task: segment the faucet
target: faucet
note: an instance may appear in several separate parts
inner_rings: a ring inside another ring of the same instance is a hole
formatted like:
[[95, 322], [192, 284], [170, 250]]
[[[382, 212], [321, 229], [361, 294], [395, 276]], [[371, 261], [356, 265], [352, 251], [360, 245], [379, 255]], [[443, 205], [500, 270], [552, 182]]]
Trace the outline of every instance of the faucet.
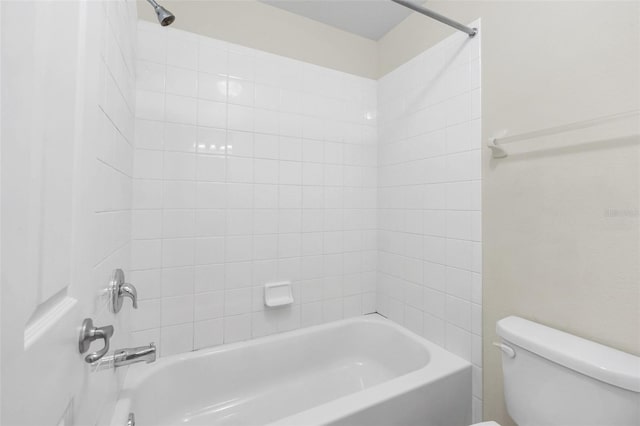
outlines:
[[150, 363], [156, 361], [156, 348], [155, 343], [151, 342], [148, 346], [143, 346], [116, 350], [112, 356], [113, 364], [114, 368], [125, 366], [136, 363], [143, 362]]

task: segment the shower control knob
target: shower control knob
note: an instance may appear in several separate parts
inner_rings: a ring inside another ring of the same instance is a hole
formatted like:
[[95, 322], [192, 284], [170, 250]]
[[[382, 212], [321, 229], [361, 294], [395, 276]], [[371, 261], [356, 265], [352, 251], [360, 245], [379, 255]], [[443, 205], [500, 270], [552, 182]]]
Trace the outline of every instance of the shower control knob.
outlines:
[[124, 298], [130, 298], [134, 309], [138, 309], [137, 298], [137, 291], [134, 285], [126, 282], [125, 281], [124, 273], [122, 269], [115, 269], [113, 273], [109, 286], [110, 300], [110, 308], [113, 313], [118, 313], [122, 307]]
[[89, 350], [91, 342], [101, 339], [104, 343], [103, 348], [86, 356], [85, 361], [91, 364], [101, 359], [109, 350], [109, 342], [114, 333], [114, 329], [111, 325], [100, 327], [95, 327], [92, 320], [90, 318], [86, 318], [83, 322], [81, 327], [78, 345], [79, 352], [83, 354]]

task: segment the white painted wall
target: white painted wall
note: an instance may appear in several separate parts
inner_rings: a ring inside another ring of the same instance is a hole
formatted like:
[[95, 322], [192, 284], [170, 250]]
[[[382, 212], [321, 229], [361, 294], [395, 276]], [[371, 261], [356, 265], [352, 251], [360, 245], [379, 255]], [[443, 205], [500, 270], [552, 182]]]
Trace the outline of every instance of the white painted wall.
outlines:
[[[133, 322], [135, 342], [158, 341], [162, 356], [260, 336], [375, 311], [376, 207], [376, 160], [375, 81], [200, 36], [140, 21], [134, 198], [132, 280], [138, 287], [141, 303]], [[293, 281], [295, 305], [277, 309], [264, 309], [262, 284], [279, 280]]]
[[482, 327], [481, 166], [480, 143], [481, 121], [480, 97], [480, 34], [471, 40], [464, 34], [455, 34], [435, 45], [382, 78], [378, 87], [378, 125], [379, 139], [378, 215], [379, 219], [377, 308], [380, 313], [473, 363], [473, 419], [478, 422], [482, 417]]
[[126, 309], [117, 317], [108, 312], [102, 292], [114, 267], [129, 269], [134, 112], [134, 50], [136, 11], [133, 1], [83, 2], [2, 2], [2, 266], [2, 424], [57, 424], [61, 421], [77, 424], [103, 424], [108, 419], [125, 371], [92, 373], [77, 349], [78, 329], [83, 317], [92, 317], [98, 326], [113, 324], [116, 330], [112, 348], [126, 347], [130, 336]]
[[[369, 78], [377, 78], [377, 64], [378, 44], [374, 41], [272, 6], [256, 0], [218, 0], [212, 1], [190, 0], [165, 0], [161, 3], [177, 17], [171, 27], [202, 35], [329, 68]], [[157, 19], [153, 10], [145, 0], [138, 0], [138, 11], [141, 19], [156, 23]]]
[[[636, 118], [509, 145], [510, 158], [492, 161], [488, 148], [483, 150], [484, 337], [484, 415], [487, 420], [495, 420], [506, 426], [512, 424], [504, 403], [500, 352], [493, 347], [496, 321], [508, 315], [518, 315], [636, 355], [640, 354], [640, 218], [637, 214], [640, 203], [640, 121]], [[632, 1], [559, 2], [535, 1], [434, 1], [428, 2], [434, 10], [464, 22], [482, 17], [482, 125], [484, 141], [506, 130], [511, 136], [640, 109], [640, 3]], [[383, 74], [455, 32], [414, 13], [379, 42], [380, 69]]]

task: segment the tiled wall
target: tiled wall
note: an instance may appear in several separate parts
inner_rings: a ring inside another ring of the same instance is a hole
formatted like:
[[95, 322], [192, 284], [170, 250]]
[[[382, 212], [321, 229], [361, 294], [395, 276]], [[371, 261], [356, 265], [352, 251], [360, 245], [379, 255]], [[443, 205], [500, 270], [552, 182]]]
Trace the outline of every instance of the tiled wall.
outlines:
[[[162, 356], [266, 335], [376, 310], [474, 363], [474, 419], [481, 417], [481, 368], [480, 63], [479, 38], [454, 35], [376, 82], [184, 32], [139, 22], [133, 231], [132, 280], [138, 287], [141, 301], [133, 320], [135, 343], [158, 342]], [[296, 303], [288, 308], [264, 309], [262, 284], [280, 280], [292, 280]]]
[[[138, 35], [137, 94], [132, 265], [131, 281], [139, 288], [140, 308], [133, 317], [135, 343], [158, 342], [162, 356], [224, 343], [233, 342], [375, 311], [377, 159], [376, 132], [376, 82], [312, 65], [140, 21]], [[264, 309], [262, 284], [280, 280], [293, 281], [295, 304], [286, 308]]]
[[471, 39], [460, 33], [450, 37], [384, 77], [379, 81], [378, 94], [379, 185], [378, 204], [379, 241], [377, 311], [434, 342], [473, 363], [474, 420], [481, 420], [481, 204], [480, 105], [480, 35]]

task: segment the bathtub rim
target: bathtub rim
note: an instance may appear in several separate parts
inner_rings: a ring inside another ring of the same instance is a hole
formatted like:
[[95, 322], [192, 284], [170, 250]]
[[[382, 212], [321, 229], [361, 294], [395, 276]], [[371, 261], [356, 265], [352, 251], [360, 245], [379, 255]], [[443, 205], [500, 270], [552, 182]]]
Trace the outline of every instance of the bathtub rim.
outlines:
[[138, 385], [158, 371], [183, 362], [248, 347], [257, 346], [266, 342], [275, 342], [294, 338], [303, 335], [341, 327], [353, 323], [370, 323], [389, 327], [402, 334], [427, 350], [430, 359], [425, 365], [418, 369], [373, 386], [265, 424], [269, 426], [278, 426], [308, 424], [327, 424], [358, 412], [447, 377], [468, 370], [471, 375], [471, 363], [415, 333], [377, 313], [373, 313], [261, 337], [244, 341], [236, 342], [164, 357], [142, 369], [136, 370], [136, 365], [128, 371], [114, 409], [109, 426], [125, 426], [131, 407], [131, 401]]

